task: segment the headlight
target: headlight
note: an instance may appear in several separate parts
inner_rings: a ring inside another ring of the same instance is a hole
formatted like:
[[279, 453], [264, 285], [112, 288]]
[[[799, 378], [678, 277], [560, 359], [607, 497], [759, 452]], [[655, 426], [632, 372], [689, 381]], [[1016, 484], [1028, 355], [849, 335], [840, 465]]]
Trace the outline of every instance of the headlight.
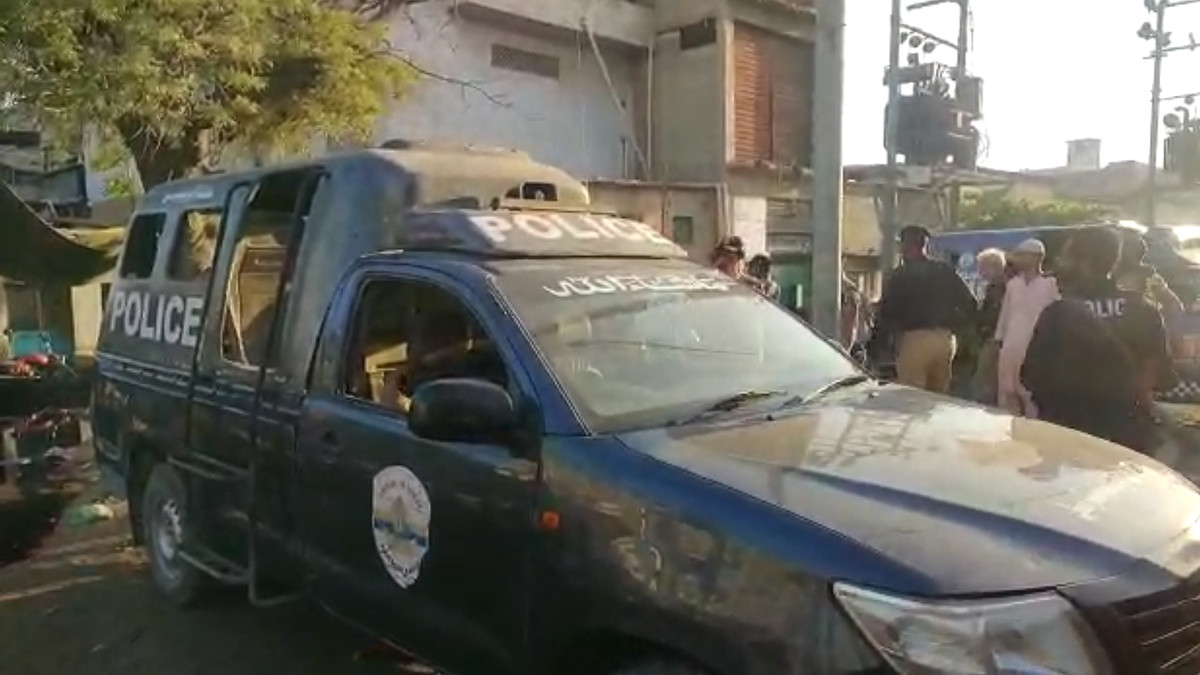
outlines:
[[902, 675], [1111, 675], [1111, 668], [1094, 635], [1072, 606], [1060, 596], [1051, 593], [997, 600], [930, 602], [894, 597], [837, 582], [834, 586], [834, 594], [863, 634], [890, 664]]

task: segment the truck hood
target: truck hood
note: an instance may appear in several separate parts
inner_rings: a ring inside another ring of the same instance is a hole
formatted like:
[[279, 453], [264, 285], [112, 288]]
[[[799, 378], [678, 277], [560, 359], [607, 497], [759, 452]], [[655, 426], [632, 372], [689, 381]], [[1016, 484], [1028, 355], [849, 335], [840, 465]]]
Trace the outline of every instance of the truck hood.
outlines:
[[1200, 565], [1200, 494], [1188, 480], [1155, 461], [1117, 445], [1078, 432], [903, 387], [887, 386], [833, 395], [807, 408], [717, 423], [626, 433], [620, 439], [632, 448], [857, 541], [864, 553], [911, 569], [927, 581], [919, 591], [951, 595], [1004, 592], [1054, 587], [1117, 575], [1143, 560], [1165, 568]]

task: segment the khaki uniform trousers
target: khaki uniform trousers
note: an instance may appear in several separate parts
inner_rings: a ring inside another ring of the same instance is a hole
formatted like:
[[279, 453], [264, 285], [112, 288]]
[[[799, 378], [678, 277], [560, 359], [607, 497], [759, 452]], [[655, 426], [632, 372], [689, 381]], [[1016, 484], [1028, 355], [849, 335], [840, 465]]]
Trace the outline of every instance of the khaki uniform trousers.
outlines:
[[900, 336], [897, 354], [897, 381], [901, 384], [939, 393], [948, 393], [951, 384], [952, 366], [956, 351], [956, 341], [952, 332], [945, 329], [919, 329], [904, 332]]

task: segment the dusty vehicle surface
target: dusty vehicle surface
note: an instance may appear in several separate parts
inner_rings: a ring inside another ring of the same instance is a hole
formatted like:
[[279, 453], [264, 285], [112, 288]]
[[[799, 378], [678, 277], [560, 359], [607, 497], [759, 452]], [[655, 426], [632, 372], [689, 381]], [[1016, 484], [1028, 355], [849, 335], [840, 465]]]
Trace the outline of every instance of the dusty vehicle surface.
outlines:
[[1075, 432], [873, 380], [799, 320], [742, 284], [684, 259], [683, 251], [647, 225], [589, 211], [586, 189], [562, 173], [513, 154], [410, 150], [360, 152], [273, 169], [161, 186], [148, 194], [135, 217], [106, 314], [95, 383], [93, 422], [102, 463], [130, 497], [135, 535], [147, 548], [157, 588], [180, 606], [196, 603], [217, 583], [245, 585], [254, 604], [274, 604], [305, 594], [353, 625], [402, 647], [448, 673], [820, 675], [1034, 672], [1100, 675], [1193, 672], [1200, 610], [1193, 607], [1200, 557], [1200, 494], [1178, 474], [1130, 451]]

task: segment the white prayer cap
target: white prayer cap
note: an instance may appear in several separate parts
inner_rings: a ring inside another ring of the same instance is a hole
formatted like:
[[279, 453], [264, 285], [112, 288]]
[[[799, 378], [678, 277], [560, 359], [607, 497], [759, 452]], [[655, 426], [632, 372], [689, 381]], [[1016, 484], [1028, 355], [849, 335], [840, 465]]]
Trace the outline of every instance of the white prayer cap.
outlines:
[[1031, 238], [1023, 241], [1014, 248], [1012, 253], [1017, 254], [1025, 254], [1034, 255], [1042, 257], [1046, 256], [1046, 250], [1044, 245], [1039, 239]]

